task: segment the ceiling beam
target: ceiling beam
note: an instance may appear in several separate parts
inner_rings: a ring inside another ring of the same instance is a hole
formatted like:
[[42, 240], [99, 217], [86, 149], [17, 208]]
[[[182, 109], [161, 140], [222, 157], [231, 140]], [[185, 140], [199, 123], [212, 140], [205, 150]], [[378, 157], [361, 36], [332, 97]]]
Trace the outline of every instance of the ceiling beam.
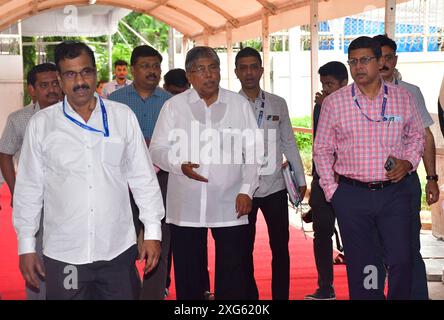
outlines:
[[[180, 26], [173, 21], [167, 21], [155, 13], [150, 11], [153, 9], [147, 9], [139, 7], [135, 5], [129, 4], [132, 2], [127, 2], [124, 4], [118, 4], [121, 3], [117, 0], [110, 0], [108, 1], [101, 1], [100, 3], [102, 4], [116, 6], [123, 7], [128, 9], [134, 11], [151, 16], [159, 21], [163, 22], [181, 32], [184, 36], [188, 37], [191, 35], [190, 34], [181, 29]], [[169, 0], [161, 0], [166, 2]]]
[[214, 33], [214, 28], [198, 17], [183, 9], [170, 4], [167, 4], [164, 6], [175, 11], [191, 19], [197, 23], [204, 27], [204, 28], [210, 35]]
[[214, 11], [225, 18], [233, 27], [237, 28], [238, 24], [239, 26], [239, 22], [236, 18], [229, 14], [229, 13], [218, 6], [209, 1], [205, 0], [194, 0], [202, 4], [208, 8]]
[[38, 9], [38, 0], [33, 0], [32, 3], [32, 15], [35, 15], [37, 13]]
[[274, 15], [276, 14], [277, 7], [274, 4], [269, 2], [270, 1], [262, 0], [255, 0], [263, 6], [263, 8], [271, 14]]
[[[304, 7], [309, 5], [310, 0], [305, 0], [297, 2], [293, 0], [286, 1], [288, 2], [283, 3], [276, 7], [276, 14], [281, 13], [300, 8]], [[250, 24], [250, 23], [262, 21], [262, 14], [263, 14], [262, 10], [259, 12], [239, 19], [239, 27], [241, 27]], [[203, 31], [195, 34], [190, 37], [191, 40], [200, 40], [203, 36]], [[221, 26], [214, 29], [212, 34], [216, 34], [225, 31], [225, 26]], [[325, 2], [325, 0], [317, 0], [320, 2]], [[263, 1], [261, 0], [255, 0], [258, 1]]]
[[169, 0], [159, 0], [156, 5], [155, 5], [148, 10], [149, 11], [154, 10], [161, 6], [165, 5]]

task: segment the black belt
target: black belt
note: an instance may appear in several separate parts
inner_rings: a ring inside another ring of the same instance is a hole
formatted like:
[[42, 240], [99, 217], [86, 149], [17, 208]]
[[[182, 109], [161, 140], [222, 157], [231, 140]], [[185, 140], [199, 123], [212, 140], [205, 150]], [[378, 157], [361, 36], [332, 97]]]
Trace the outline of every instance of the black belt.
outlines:
[[367, 189], [372, 190], [380, 190], [387, 187], [388, 187], [394, 184], [389, 180], [387, 181], [380, 181], [364, 182], [357, 180], [351, 179], [344, 176], [339, 176], [339, 181], [350, 185]]

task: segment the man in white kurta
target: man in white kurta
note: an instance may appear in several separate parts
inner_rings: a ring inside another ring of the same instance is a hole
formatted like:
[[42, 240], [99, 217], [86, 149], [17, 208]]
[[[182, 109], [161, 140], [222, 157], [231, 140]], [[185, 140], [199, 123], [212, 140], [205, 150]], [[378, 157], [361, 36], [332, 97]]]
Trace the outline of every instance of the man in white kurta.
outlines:
[[255, 117], [247, 100], [236, 93], [219, 88], [220, 75], [219, 60], [213, 49], [206, 47], [195, 47], [187, 53], [186, 64], [187, 76], [193, 88], [168, 100], [162, 109], [155, 128], [150, 147], [150, 151], [154, 164], [169, 173], [166, 222], [171, 224], [171, 234], [177, 299], [203, 299], [204, 288], [203, 267], [207, 258], [207, 228], [211, 228], [216, 247], [215, 299], [246, 299], [246, 278], [245, 273], [246, 251], [247, 214], [251, 211], [251, 198], [258, 185], [258, 171], [263, 154], [263, 136], [258, 131]]

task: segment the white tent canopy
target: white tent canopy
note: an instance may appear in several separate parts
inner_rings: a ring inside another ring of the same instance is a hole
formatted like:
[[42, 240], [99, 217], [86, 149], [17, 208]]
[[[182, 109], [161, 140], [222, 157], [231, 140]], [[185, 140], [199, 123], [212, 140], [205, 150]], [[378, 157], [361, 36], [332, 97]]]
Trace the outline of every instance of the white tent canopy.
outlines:
[[[96, 0], [0, 0], [0, 31], [19, 20], [44, 13], [49, 10], [59, 9], [63, 10], [66, 6], [73, 5], [79, 9], [79, 13], [85, 12], [92, 13], [98, 5], [104, 5], [125, 8], [147, 14], [173, 27], [191, 40], [195, 40], [199, 44], [206, 44], [212, 46], [220, 46], [226, 44], [228, 38], [234, 42], [260, 37], [263, 32], [263, 20], [267, 21], [268, 29], [270, 33], [298, 25], [308, 24], [310, 20], [310, 5], [313, 0], [170, 0]], [[322, 21], [350, 15], [385, 6], [385, 0], [318, 0], [319, 6], [319, 13], [318, 20]], [[77, 34], [88, 31], [83, 27], [90, 26], [94, 21], [95, 17], [85, 18], [92, 23], [81, 23], [82, 19], [80, 14]], [[63, 19], [50, 18], [42, 23], [47, 26], [49, 21], [56, 23], [59, 30], [63, 25]], [[32, 23], [31, 28], [40, 29], [37, 23]], [[93, 6], [82, 7], [94, 2], [97, 4]], [[107, 18], [113, 20], [114, 12]], [[94, 34], [96, 30], [88, 30]], [[406, 0], [397, 0], [401, 2]]]
[[80, 7], [70, 6], [53, 10], [28, 18], [22, 22], [22, 36], [77, 36], [94, 37], [106, 35], [112, 35], [117, 32], [119, 21], [125, 16], [131, 12], [130, 10], [108, 6], [94, 5], [96, 6], [84, 6]]

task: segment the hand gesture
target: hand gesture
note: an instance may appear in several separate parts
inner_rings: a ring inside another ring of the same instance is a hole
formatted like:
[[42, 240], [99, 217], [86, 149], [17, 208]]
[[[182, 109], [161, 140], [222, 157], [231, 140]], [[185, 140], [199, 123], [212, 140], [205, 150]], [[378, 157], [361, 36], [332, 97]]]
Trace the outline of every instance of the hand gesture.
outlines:
[[195, 168], [199, 168], [200, 166], [201, 165], [189, 162], [181, 165], [181, 169], [184, 175], [191, 179], [192, 179], [203, 182], [208, 182], [208, 179], [200, 175], [193, 170]]

